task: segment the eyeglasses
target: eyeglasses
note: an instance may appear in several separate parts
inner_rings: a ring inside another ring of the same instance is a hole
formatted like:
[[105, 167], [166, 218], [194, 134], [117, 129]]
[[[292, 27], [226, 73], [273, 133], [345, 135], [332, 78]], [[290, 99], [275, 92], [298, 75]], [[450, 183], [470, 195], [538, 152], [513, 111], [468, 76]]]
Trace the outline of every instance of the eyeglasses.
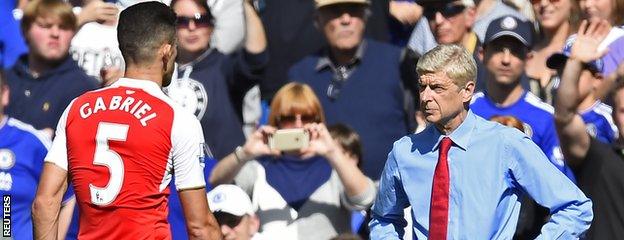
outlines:
[[305, 124], [307, 123], [311, 123], [318, 122], [320, 121], [319, 117], [315, 115], [310, 115], [297, 114], [293, 115], [282, 115], [278, 116], [277, 121], [281, 124], [288, 123], [292, 123], [296, 122], [297, 118], [297, 115], [300, 115], [301, 122]]
[[[538, 4], [542, 2], [542, 0], [531, 0], [531, 2], [533, 5]], [[548, 0], [549, 3], [557, 3], [561, 0]]]
[[175, 19], [177, 19], [177, 27], [180, 28], [188, 28], [191, 21], [193, 21], [197, 28], [198, 27], [204, 27], [213, 26], [212, 17], [211, 15], [207, 14], [201, 14], [197, 13], [192, 17], [183, 16], [179, 16]]
[[466, 9], [466, 6], [465, 6], [461, 4], [435, 4], [433, 5], [428, 5], [424, 7], [424, 10], [423, 15], [429, 20], [434, 20], [435, 18], [436, 13], [439, 12], [446, 18], [455, 16], [462, 12]]
[[237, 216], [229, 213], [223, 212], [214, 212], [213, 214], [215, 218], [220, 226], [225, 225], [231, 228], [234, 228], [240, 224], [244, 216]]

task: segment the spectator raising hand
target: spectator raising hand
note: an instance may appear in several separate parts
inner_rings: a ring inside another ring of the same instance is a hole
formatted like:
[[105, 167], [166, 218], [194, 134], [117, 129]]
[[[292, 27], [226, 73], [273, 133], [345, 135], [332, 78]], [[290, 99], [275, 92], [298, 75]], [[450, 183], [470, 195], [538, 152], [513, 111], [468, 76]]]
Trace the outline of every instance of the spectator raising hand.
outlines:
[[571, 48], [570, 53], [563, 70], [561, 83], [558, 92], [558, 97], [555, 102], [555, 117], [559, 135], [561, 142], [561, 148], [565, 157], [570, 165], [578, 165], [585, 156], [589, 147], [589, 136], [585, 130], [585, 124], [577, 112], [578, 107], [581, 101], [579, 90], [579, 82], [584, 67], [589, 63], [602, 57], [606, 52], [606, 50], [600, 51], [597, 50], [600, 43], [607, 35], [609, 31], [608, 21], [603, 20], [591, 22], [584, 20], [581, 24], [578, 31], [576, 39]]
[[599, 59], [607, 53], [608, 49], [598, 50], [599, 44], [605, 39], [608, 34], [610, 30], [610, 25], [606, 20], [592, 21], [591, 23], [586, 20], [582, 21], [577, 34], [575, 42], [572, 46], [570, 58], [579, 60], [584, 63], [587, 63]]
[[78, 25], [79, 27], [89, 22], [97, 22], [101, 24], [112, 25], [116, 24], [118, 16], [119, 10], [115, 4], [103, 2], [102, 0], [85, 0], [83, 7], [79, 14], [77, 16]]
[[[561, 140], [561, 147], [566, 159], [576, 174], [578, 187], [592, 200], [594, 212], [594, 219], [584, 239], [622, 239], [624, 235], [623, 225], [624, 207], [621, 201], [624, 191], [624, 179], [621, 174], [624, 169], [621, 145], [617, 144], [611, 145], [600, 142], [586, 131], [586, 126], [577, 108], [580, 102], [580, 87], [585, 80], [589, 66], [601, 58], [607, 52], [598, 50], [598, 46], [607, 36], [609, 29], [608, 23], [604, 20], [589, 22], [583, 21], [579, 28], [577, 37], [571, 49], [570, 56], [566, 62], [555, 103], [555, 111], [557, 131]], [[624, 98], [621, 94], [623, 87], [619, 85], [615, 89], [614, 99], [616, 112], [614, 115], [615, 121], [621, 132], [623, 126], [619, 120], [617, 111], [621, 109]], [[616, 72], [624, 75], [624, 66], [620, 65]], [[610, 78], [618, 78], [615, 73]]]

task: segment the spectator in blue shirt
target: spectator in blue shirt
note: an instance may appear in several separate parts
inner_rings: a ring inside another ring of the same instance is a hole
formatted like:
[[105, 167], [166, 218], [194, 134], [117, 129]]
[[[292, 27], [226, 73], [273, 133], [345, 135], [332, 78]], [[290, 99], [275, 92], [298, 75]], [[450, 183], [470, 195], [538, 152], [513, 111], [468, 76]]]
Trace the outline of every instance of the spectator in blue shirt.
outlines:
[[51, 136], [64, 110], [74, 98], [87, 91], [92, 90], [98, 87], [96, 80], [88, 76], [69, 55], [70, 42], [76, 30], [76, 18], [69, 3], [61, 1], [51, 1], [35, 0], [29, 2], [26, 6], [21, 24], [21, 28], [29, 48], [28, 54], [22, 55], [15, 64], [7, 73], [7, 82], [11, 93], [10, 102], [5, 109], [6, 113], [17, 119], [32, 125], [37, 129], [46, 129]]
[[593, 215], [591, 201], [568, 179], [546, 160], [544, 153], [524, 134], [517, 130], [483, 119], [468, 109], [475, 87], [476, 64], [466, 50], [456, 45], [440, 45], [424, 55], [419, 61], [416, 68], [420, 76], [420, 108], [430, 125], [422, 133], [408, 135], [397, 141], [389, 155], [380, 182], [380, 190], [372, 210], [371, 239], [398, 239], [403, 236], [405, 223], [403, 209], [412, 206], [413, 232], [415, 239], [511, 239], [515, 231], [521, 206], [519, 200], [520, 196], [528, 193], [538, 203], [550, 209], [552, 216], [542, 228], [539, 238], [548, 239], [577, 239], [589, 228]]
[[[43, 167], [43, 161], [51, 144], [49, 137], [27, 124], [3, 114], [3, 108], [8, 102], [9, 92], [4, 79], [3, 70], [0, 68], [0, 194], [6, 202], [6, 196], [10, 197], [11, 229], [9, 237], [13, 239], [33, 239], [31, 207]], [[59, 231], [57, 235], [58, 239], [64, 239], [71, 220], [71, 215], [75, 205], [73, 191], [69, 190], [63, 197], [59, 221]]]
[[522, 87], [520, 83], [527, 59], [531, 56], [530, 49], [532, 41], [532, 24], [510, 16], [504, 16], [493, 21], [488, 28], [483, 49], [480, 54], [487, 71], [485, 79], [478, 79], [486, 82], [486, 90], [476, 94], [470, 107], [475, 114], [486, 119], [490, 118], [494, 115], [510, 115], [516, 117], [525, 123], [525, 132], [540, 148], [552, 163], [574, 181], [574, 176], [572, 172], [564, 163], [554, 125], [553, 107], [543, 102], [536, 96]]

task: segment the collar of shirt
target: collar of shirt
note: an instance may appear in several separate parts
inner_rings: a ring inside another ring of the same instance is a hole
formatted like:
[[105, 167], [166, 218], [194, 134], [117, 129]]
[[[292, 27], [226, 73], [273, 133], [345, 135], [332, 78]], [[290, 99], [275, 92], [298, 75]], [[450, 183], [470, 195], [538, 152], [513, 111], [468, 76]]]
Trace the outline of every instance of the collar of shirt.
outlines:
[[[334, 71], [335, 73], [338, 66], [332, 62], [331, 58], [330, 57], [330, 52], [329, 48], [326, 48], [323, 52], [317, 63], [316, 68], [315, 66], [316, 71], [319, 71], [328, 67], [332, 69], [333, 73]], [[351, 62], [345, 66], [350, 70], [355, 66], [360, 63], [366, 49], [367, 44], [366, 40], [362, 40], [356, 51], [355, 55]]]
[[115, 82], [110, 86], [113, 87], [121, 87], [136, 88], [141, 89], [145, 91], [150, 94], [157, 96], [160, 96], [164, 94], [162, 91], [161, 87], [156, 83], [152, 81], [139, 79], [123, 78], [121, 78]]
[[[471, 139], [472, 133], [476, 126], [476, 115], [470, 110], [468, 110], [467, 116], [461, 124], [448, 136], [456, 146], [460, 147], [462, 150], [466, 151]], [[434, 150], [439, 148], [439, 145], [443, 137], [446, 137], [432, 124], [430, 124], [427, 131], [431, 134], [432, 138], [437, 138], [438, 140], [436, 144], [433, 147]]]

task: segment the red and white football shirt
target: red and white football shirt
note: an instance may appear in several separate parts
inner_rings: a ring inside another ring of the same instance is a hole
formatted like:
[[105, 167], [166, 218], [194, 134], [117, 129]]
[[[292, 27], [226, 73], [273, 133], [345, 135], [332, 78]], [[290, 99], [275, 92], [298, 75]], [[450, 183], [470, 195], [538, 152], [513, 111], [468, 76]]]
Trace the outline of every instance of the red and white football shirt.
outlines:
[[194, 116], [176, 105], [164, 94], [155, 82], [122, 78], [109, 87], [87, 93], [77, 98], [68, 106], [58, 124], [55, 140], [46, 158], [46, 162], [51, 162], [68, 171], [75, 190], [80, 210], [80, 239], [167, 239], [171, 238], [167, 217], [168, 212], [167, 197], [169, 193], [168, 186], [173, 173], [176, 177], [176, 186], [179, 190], [205, 187], [205, 183], [203, 174], [204, 140], [200, 123]]

